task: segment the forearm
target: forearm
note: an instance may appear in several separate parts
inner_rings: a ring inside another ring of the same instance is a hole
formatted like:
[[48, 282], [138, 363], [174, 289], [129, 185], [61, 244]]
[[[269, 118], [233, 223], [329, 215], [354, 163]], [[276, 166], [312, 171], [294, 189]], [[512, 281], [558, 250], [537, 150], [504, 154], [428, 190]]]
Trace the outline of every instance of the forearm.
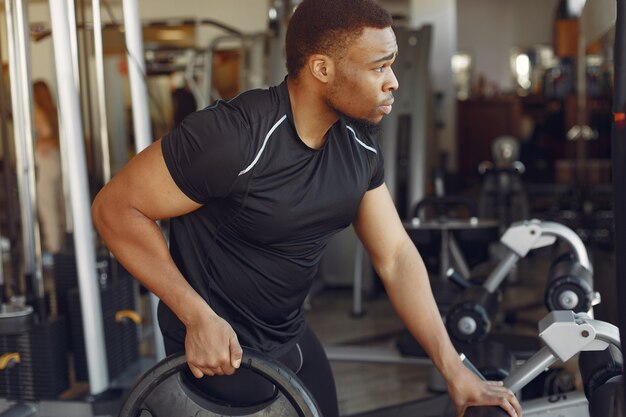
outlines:
[[390, 299], [396, 311], [411, 333], [418, 341], [427, 353], [446, 380], [450, 381], [461, 362], [458, 354], [454, 348], [447, 333], [432, 293], [427, 272], [421, 258], [414, 245], [408, 237], [397, 250], [390, 264], [378, 270]]
[[198, 318], [198, 314], [215, 314], [209, 306], [184, 278], [172, 259], [162, 233], [156, 222], [144, 215], [139, 211], [129, 206], [123, 207], [115, 202], [116, 199], [101, 192], [94, 201], [93, 210], [93, 218], [97, 229], [108, 248], [124, 267], [147, 288], [163, 301], [178, 317], [186, 326]]

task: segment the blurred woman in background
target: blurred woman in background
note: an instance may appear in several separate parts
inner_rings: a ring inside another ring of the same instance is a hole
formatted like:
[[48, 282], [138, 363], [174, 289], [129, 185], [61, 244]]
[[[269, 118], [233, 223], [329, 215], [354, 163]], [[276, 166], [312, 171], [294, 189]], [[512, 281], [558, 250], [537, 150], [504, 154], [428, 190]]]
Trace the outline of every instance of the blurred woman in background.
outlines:
[[35, 142], [36, 183], [38, 216], [41, 224], [42, 239], [44, 254], [44, 263], [49, 263], [52, 255], [60, 251], [64, 236], [64, 208], [59, 141], [58, 113], [49, 88], [46, 82], [40, 80], [33, 83]]

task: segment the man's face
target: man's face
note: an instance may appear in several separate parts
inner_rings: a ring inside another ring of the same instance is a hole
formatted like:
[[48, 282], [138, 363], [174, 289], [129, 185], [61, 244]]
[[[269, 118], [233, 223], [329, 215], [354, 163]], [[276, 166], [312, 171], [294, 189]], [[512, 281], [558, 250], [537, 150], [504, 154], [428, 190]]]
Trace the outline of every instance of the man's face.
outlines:
[[347, 48], [343, 57], [336, 59], [335, 76], [329, 87], [327, 98], [327, 104], [337, 112], [372, 125], [378, 124], [383, 116], [391, 112], [393, 100], [393, 91], [398, 88], [398, 82], [391, 68], [397, 54], [397, 47], [395, 35], [391, 28], [380, 29], [370, 28], [365, 28], [360, 36]]

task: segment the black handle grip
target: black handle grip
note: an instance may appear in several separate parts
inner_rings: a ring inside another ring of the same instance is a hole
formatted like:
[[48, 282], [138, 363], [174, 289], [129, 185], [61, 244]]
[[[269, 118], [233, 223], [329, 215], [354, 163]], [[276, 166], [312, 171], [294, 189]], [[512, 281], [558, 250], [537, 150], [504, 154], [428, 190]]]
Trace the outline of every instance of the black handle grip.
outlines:
[[496, 406], [479, 406], [475, 407], [471, 407], [466, 410], [463, 417], [510, 417], [508, 413], [501, 408]]

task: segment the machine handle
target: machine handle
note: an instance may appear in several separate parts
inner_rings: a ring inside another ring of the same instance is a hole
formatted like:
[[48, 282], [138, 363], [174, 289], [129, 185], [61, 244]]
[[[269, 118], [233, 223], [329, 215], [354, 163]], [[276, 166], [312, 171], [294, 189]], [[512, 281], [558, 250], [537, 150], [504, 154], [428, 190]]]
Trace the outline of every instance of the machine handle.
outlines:
[[10, 353], [6, 353], [1, 356], [0, 357], [0, 370], [4, 370], [8, 368], [14, 364], [20, 363], [21, 361], [21, 357], [19, 353], [17, 352], [12, 352]]
[[115, 313], [115, 320], [116, 322], [120, 322], [124, 320], [130, 320], [136, 324], [138, 325], [141, 324], [142, 320], [141, 315], [135, 311], [133, 310], [120, 310]]

